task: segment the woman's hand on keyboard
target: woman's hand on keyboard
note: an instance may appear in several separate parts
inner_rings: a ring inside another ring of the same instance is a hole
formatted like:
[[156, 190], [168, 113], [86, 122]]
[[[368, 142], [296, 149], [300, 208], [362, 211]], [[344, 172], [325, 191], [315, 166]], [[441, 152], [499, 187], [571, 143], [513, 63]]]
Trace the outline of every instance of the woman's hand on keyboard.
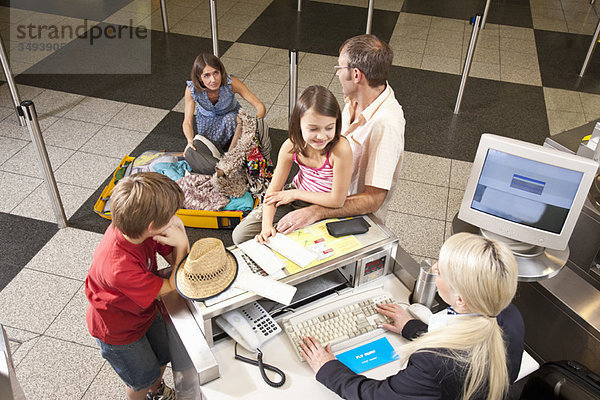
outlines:
[[394, 323], [393, 324], [381, 324], [382, 328], [402, 335], [402, 330], [408, 321], [412, 319], [412, 316], [401, 306], [397, 304], [389, 303], [391, 304], [383, 304], [376, 306], [378, 307], [377, 311], [382, 314], [392, 319]]
[[312, 337], [303, 337], [303, 343], [300, 344], [301, 348], [300, 353], [316, 374], [322, 366], [329, 361], [337, 359], [331, 351], [331, 347], [329, 343], [325, 349], [318, 340]]

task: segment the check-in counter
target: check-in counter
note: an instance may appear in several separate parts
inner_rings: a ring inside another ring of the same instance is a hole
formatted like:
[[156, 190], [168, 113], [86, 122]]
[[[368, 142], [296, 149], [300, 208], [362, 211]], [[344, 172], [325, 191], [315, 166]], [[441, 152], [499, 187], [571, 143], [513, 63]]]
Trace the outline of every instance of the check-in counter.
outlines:
[[[233, 341], [220, 332], [214, 323], [215, 318], [226, 312], [262, 299], [252, 292], [246, 292], [212, 305], [186, 300], [174, 292], [163, 298], [163, 313], [168, 326], [172, 347], [173, 369], [179, 398], [201, 399], [199, 387], [207, 399], [248, 398], [295, 398], [306, 397], [307, 390], [314, 390], [316, 398], [327, 398], [326, 393], [336, 398], [334, 394], [328, 391], [314, 380], [314, 375], [306, 363], [301, 363], [294, 352], [286, 335], [282, 333], [261, 346], [266, 364], [272, 364], [285, 371], [288, 377], [285, 385], [277, 389], [267, 386], [256, 367], [234, 360]], [[285, 276], [279, 280], [298, 288], [290, 306], [286, 307], [272, 301], [267, 308], [277, 321], [294, 309], [316, 301], [333, 293], [359, 286], [385, 285], [397, 301], [407, 302], [420, 266], [398, 245], [398, 238], [373, 216], [364, 217], [370, 225], [369, 232], [355, 236], [361, 246], [344, 254], [337, 254], [314, 265], [293, 272], [285, 271]], [[398, 365], [385, 365], [368, 372], [367, 376], [384, 377], [398, 370]], [[393, 346], [404, 340], [396, 335], [387, 333]], [[229, 249], [234, 252], [239, 251], [236, 247]]]

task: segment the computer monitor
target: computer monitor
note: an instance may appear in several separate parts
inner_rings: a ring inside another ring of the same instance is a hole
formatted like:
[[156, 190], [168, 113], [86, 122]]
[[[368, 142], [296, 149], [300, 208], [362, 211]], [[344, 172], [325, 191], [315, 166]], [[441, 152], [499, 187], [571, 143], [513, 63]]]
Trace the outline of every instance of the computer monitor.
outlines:
[[549, 148], [517, 140], [484, 133], [481, 138], [459, 212], [458, 218], [480, 228], [483, 235], [508, 242], [516, 253], [523, 255], [532, 254], [540, 248], [563, 250], [567, 248], [568, 242], [598, 168], [598, 164], [592, 160]]

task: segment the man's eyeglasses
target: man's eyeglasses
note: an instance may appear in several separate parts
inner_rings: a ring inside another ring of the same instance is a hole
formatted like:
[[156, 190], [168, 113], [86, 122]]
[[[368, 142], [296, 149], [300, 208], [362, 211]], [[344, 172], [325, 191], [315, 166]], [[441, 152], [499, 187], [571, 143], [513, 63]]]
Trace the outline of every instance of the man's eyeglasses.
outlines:
[[352, 68], [349, 66], [343, 66], [335, 65], [334, 67], [334, 71], [337, 72], [338, 70]]

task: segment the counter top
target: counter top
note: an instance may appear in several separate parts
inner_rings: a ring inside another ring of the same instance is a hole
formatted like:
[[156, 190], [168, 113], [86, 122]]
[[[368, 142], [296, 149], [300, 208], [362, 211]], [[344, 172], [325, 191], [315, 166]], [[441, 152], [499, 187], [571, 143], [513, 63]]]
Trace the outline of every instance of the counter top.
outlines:
[[[211, 348], [214, 356], [218, 363], [221, 377], [201, 386], [201, 390], [206, 400], [222, 400], [235, 399], [264, 400], [339, 399], [339, 397], [316, 380], [315, 375], [308, 365], [298, 359], [286, 334], [282, 333], [261, 346], [264, 361], [282, 370], [286, 375], [286, 382], [281, 388], [272, 388], [263, 381], [258, 368], [234, 359], [234, 341], [230, 339], [219, 341]], [[397, 302], [408, 302], [409, 291], [397, 278], [390, 274], [378, 280], [360, 287], [375, 287], [383, 285], [385, 290], [390, 292]], [[400, 368], [399, 362], [392, 362], [362, 373], [369, 378], [383, 379], [397, 372]], [[399, 335], [388, 332], [380, 336], [386, 336], [394, 348], [398, 350], [407, 341]], [[239, 346], [237, 351], [247, 357], [256, 358]], [[277, 376], [270, 375], [271, 379], [278, 380]]]

